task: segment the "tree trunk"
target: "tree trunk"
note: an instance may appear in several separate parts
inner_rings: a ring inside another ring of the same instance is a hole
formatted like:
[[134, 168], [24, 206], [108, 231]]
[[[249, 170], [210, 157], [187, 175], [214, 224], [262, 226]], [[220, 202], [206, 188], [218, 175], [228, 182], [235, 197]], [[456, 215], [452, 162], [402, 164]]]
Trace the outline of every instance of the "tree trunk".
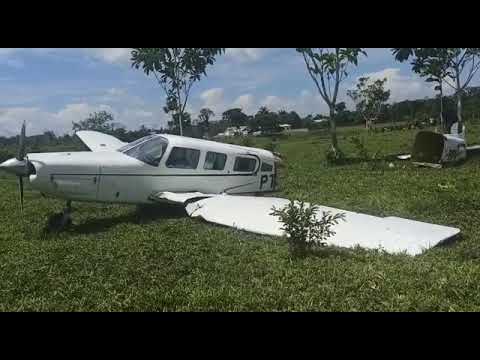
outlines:
[[181, 110], [178, 114], [179, 118], [179, 124], [180, 136], [183, 136], [182, 120], [183, 116]]
[[459, 132], [462, 132], [463, 127], [462, 108], [462, 100], [461, 91], [458, 91], [457, 94], [457, 115], [458, 125]]
[[336, 131], [335, 111], [333, 104], [330, 108], [330, 115], [329, 120], [330, 128], [330, 132], [332, 144], [332, 148], [335, 153], [337, 153], [339, 149], [338, 147], [338, 143]]
[[456, 71], [456, 86], [457, 107], [457, 111], [458, 131], [459, 133], [463, 132], [463, 127], [462, 108], [462, 91], [460, 81], [461, 81], [460, 76], [460, 72], [457, 66]]
[[441, 82], [440, 85], [440, 90], [439, 88], [440, 94], [440, 126], [442, 133], [444, 133], [446, 132], [446, 128], [444, 119], [443, 114], [443, 87]]

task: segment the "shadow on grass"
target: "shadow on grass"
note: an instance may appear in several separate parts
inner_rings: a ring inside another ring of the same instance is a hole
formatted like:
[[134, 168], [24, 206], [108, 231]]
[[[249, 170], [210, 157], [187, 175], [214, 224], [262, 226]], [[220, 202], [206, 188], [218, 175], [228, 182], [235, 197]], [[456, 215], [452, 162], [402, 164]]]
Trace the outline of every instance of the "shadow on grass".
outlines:
[[[74, 223], [65, 228], [58, 227], [54, 221], [49, 221], [43, 229], [43, 235], [51, 235], [60, 233], [79, 234], [83, 235], [101, 233], [106, 231], [122, 223], [139, 224], [145, 224], [166, 219], [170, 219], [183, 218], [187, 215], [183, 206], [164, 204], [157, 204], [153, 205], [145, 205], [139, 206], [133, 211], [123, 215], [90, 219], [84, 222], [78, 223]], [[60, 216], [56, 214], [51, 217], [54, 218]], [[75, 218], [75, 212], [72, 217]]]
[[344, 260], [362, 257], [369, 253], [375, 253], [375, 250], [369, 250], [363, 249], [359, 247], [351, 248], [346, 248], [330, 246], [326, 246], [326, 247], [310, 249], [303, 252], [296, 252], [289, 249], [289, 256], [291, 260], [296, 261], [301, 261], [305, 260], [309, 258], [326, 259], [331, 258], [340, 258]]
[[329, 166], [356, 165], [357, 164], [367, 163], [374, 164], [372, 163], [377, 163], [377, 164], [399, 160], [400, 159], [396, 158], [404, 153], [399, 153], [397, 154], [393, 154], [372, 158], [351, 157], [347, 157], [339, 159], [338, 161], [329, 163]]
[[440, 248], [438, 249], [446, 248], [450, 248], [454, 246], [465, 239], [462, 233], [460, 233], [447, 239], [439, 243], [432, 248]]
[[[369, 158], [369, 159], [358, 157], [348, 157], [342, 158], [335, 162], [331, 162], [327, 164], [332, 167], [339, 166], [362, 164], [362, 163], [369, 164], [380, 164], [389, 162], [398, 161], [398, 156], [405, 153], [398, 153], [396, 154], [391, 154], [376, 158]], [[452, 168], [461, 167], [467, 163], [471, 160], [480, 158], [480, 148], [468, 152], [467, 158], [454, 162], [450, 162], [442, 164], [444, 168]], [[402, 161], [405, 163], [412, 163], [412, 159], [407, 161]]]

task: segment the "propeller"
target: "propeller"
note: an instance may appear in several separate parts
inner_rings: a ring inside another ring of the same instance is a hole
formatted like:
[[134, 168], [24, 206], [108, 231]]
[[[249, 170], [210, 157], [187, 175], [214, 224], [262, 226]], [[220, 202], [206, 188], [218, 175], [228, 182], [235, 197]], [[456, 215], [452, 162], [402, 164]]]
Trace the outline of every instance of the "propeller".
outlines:
[[26, 154], [25, 153], [25, 148], [26, 128], [26, 124], [24, 120], [21, 130], [21, 132], [19, 138], [19, 146], [18, 153], [16, 159], [20, 161], [24, 160]]
[[29, 160], [26, 153], [26, 124], [24, 121], [20, 133], [18, 140], [18, 152], [16, 157], [8, 160], [0, 164], [0, 169], [15, 175], [18, 177], [19, 190], [20, 196], [20, 203], [22, 212], [23, 212], [24, 196], [24, 186], [23, 177], [29, 176], [36, 173], [35, 167]]

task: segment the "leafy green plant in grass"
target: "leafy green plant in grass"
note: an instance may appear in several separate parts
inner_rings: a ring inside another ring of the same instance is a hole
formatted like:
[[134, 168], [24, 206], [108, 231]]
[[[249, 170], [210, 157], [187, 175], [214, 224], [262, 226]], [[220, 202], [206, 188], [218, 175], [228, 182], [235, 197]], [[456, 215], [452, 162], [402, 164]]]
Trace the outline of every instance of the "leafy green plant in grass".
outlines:
[[332, 230], [332, 226], [337, 224], [341, 220], [345, 220], [345, 213], [338, 213], [333, 215], [329, 212], [322, 212], [322, 216], [319, 220], [316, 215], [318, 209], [318, 205], [307, 205], [304, 201], [298, 202], [291, 201], [288, 205], [281, 209], [272, 208], [272, 215], [279, 217], [283, 225], [282, 230], [286, 231], [290, 252], [293, 256], [304, 257], [308, 251], [315, 247], [322, 247], [326, 245], [326, 240], [336, 233]]
[[368, 162], [368, 166], [370, 170], [376, 170], [382, 168], [382, 165], [386, 165], [381, 151], [377, 151], [372, 154], [370, 154], [365, 145], [364, 140], [356, 136], [352, 136], [350, 140], [354, 147], [356, 151], [356, 155], [358, 159], [364, 162]]
[[10, 152], [6, 150], [1, 149], [0, 152], [0, 163], [1, 163], [11, 158], [15, 157], [14, 152]]
[[327, 165], [340, 165], [345, 163], [346, 161], [346, 157], [344, 153], [339, 149], [336, 150], [338, 151], [333, 151], [331, 147], [325, 152], [325, 157]]
[[357, 157], [363, 161], [367, 161], [371, 159], [368, 151], [364, 143], [363, 139], [357, 136], [354, 136], [349, 139], [355, 148]]

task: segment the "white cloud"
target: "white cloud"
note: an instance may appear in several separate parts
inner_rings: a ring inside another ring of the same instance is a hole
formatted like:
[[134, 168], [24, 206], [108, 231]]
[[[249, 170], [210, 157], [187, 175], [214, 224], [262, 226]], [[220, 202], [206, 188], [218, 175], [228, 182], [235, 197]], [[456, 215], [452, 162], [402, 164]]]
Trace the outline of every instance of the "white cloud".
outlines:
[[309, 90], [302, 90], [298, 96], [290, 97], [284, 97], [273, 95], [266, 96], [260, 103], [260, 106], [265, 106], [272, 111], [278, 111], [282, 110], [289, 111], [296, 111], [299, 115], [304, 116], [309, 114], [326, 113], [328, 112], [328, 108], [326, 104], [320, 96], [312, 94]]
[[20, 130], [22, 122], [25, 120], [27, 124], [27, 135], [33, 135], [40, 134], [48, 130], [52, 130], [58, 135], [62, 135], [66, 133], [70, 133], [72, 128], [72, 122], [78, 122], [85, 119], [92, 113], [104, 110], [113, 114], [115, 122], [120, 123], [130, 129], [136, 129], [143, 125], [156, 128], [162, 127], [166, 127], [168, 116], [161, 109], [157, 110], [148, 110], [141, 108], [129, 108], [121, 110], [105, 104], [94, 105], [85, 103], [75, 103], [73, 104], [68, 104], [58, 111], [54, 112], [45, 111], [37, 107], [16, 107], [0, 109], [0, 136], [13, 136], [18, 134]]
[[111, 113], [117, 118], [118, 114], [111, 106], [102, 104], [97, 106], [93, 106], [85, 103], [80, 103], [78, 104], [69, 104], [67, 105], [57, 113], [54, 113], [54, 117], [58, 118], [58, 121], [67, 126], [71, 129], [72, 122], [78, 122], [88, 117], [91, 113], [101, 111], [107, 111]]
[[224, 96], [224, 88], [212, 88], [201, 93], [200, 97], [203, 101], [202, 107], [206, 107], [211, 109], [216, 113], [223, 112], [226, 106]]
[[29, 108], [25, 107], [15, 107], [0, 110], [0, 135], [10, 136], [17, 135], [20, 130], [22, 122], [26, 120], [27, 126], [27, 134], [33, 135], [42, 133], [47, 130], [52, 130], [61, 135], [71, 129], [72, 124], [67, 122], [59, 117], [58, 114], [45, 111], [37, 107], [33, 107]]
[[19, 55], [23, 55], [27, 53], [41, 56], [50, 55], [57, 55], [66, 56], [71, 55], [78, 56], [79, 53], [82, 53], [88, 57], [105, 62], [109, 64], [128, 64], [131, 57], [131, 48], [50, 48], [0, 48], [0, 63], [2, 63], [12, 67], [20, 68], [24, 66], [23, 60], [18, 58]]
[[131, 55], [131, 48], [86, 48], [82, 49], [84, 53], [96, 59], [101, 60], [107, 63], [113, 64], [114, 63], [122, 64], [126, 64], [130, 61]]
[[243, 112], [247, 114], [251, 114], [255, 113], [258, 109], [254, 96], [251, 94], [244, 94], [242, 95], [241, 95], [232, 103], [232, 107], [237, 108], [241, 108]]
[[0, 48], [0, 56], [10, 55], [18, 51], [18, 49], [14, 48]]
[[236, 61], [241, 62], [254, 62], [260, 60], [264, 56], [268, 49], [258, 48], [227, 48], [225, 51], [225, 55], [230, 58]]
[[389, 102], [391, 103], [406, 100], [420, 99], [428, 96], [430, 97], [434, 95], [433, 89], [433, 85], [426, 82], [414, 74], [406, 75], [402, 75], [399, 68], [387, 68], [377, 72], [363, 74], [361, 77], [368, 77], [372, 80], [387, 78], [387, 81], [384, 88], [391, 90], [391, 94]]

